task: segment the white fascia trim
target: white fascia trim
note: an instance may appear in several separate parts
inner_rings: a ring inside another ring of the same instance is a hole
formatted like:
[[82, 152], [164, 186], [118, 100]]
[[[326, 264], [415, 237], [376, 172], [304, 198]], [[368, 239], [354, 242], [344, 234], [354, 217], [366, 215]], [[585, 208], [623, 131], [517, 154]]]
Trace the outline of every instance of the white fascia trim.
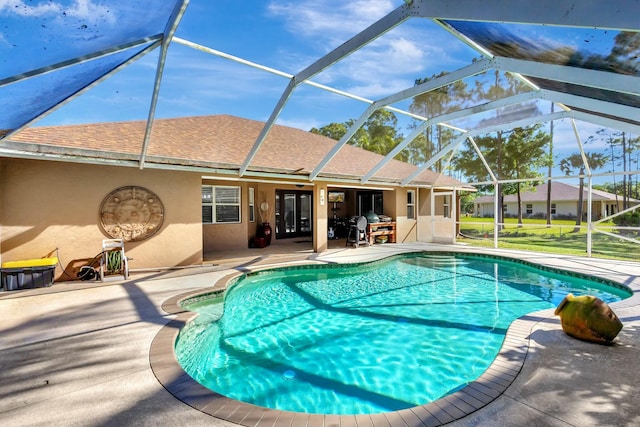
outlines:
[[128, 60], [124, 62], [106, 74], [95, 80], [52, 107], [28, 121], [21, 126], [4, 135], [0, 140], [0, 141], [4, 141], [12, 135], [29, 126], [54, 112], [71, 101], [107, 79], [132, 63], [146, 55], [155, 49], [160, 45], [161, 41], [159, 40], [150, 45]]
[[266, 122], [250, 151], [244, 161], [240, 169], [240, 176], [244, 175], [247, 171], [259, 149], [264, 142], [270, 131], [292, 94], [295, 88], [294, 79], [291, 79], [285, 90], [281, 96], [277, 104], [273, 110], [269, 118]]
[[568, 115], [574, 119], [594, 124], [600, 126], [615, 129], [633, 134], [640, 135], [640, 126], [619, 120], [579, 111], [571, 110]]
[[557, 81], [616, 92], [625, 93], [640, 96], [640, 78], [636, 76], [618, 74], [610, 72], [552, 64], [547, 64], [539, 62], [516, 59], [501, 57], [495, 57], [493, 60], [496, 66], [499, 70], [555, 81]]
[[315, 183], [310, 182], [306, 181], [293, 181], [274, 179], [271, 180], [267, 179], [263, 179], [243, 177], [238, 176], [234, 177], [223, 177], [219, 176], [203, 175], [201, 178], [205, 180], [232, 181], [237, 182], [264, 183], [271, 184], [290, 185], [294, 185], [315, 186]]
[[508, 130], [520, 127], [525, 127], [537, 123], [541, 123], [553, 120], [569, 117], [569, 113], [564, 111], [554, 113], [540, 116], [534, 116], [519, 120], [511, 121], [469, 131], [455, 139], [452, 143], [445, 147], [426, 163], [402, 181], [401, 185], [409, 185], [411, 181], [431, 166], [449, 152], [458, 148], [464, 141], [467, 137], [500, 131]]
[[311, 180], [315, 179], [326, 165], [354, 135], [357, 131], [373, 113], [377, 109], [374, 103], [366, 109], [356, 121], [347, 131], [339, 141], [337, 141], [327, 155], [316, 165], [315, 169], [311, 172], [310, 177]]
[[320, 58], [310, 65], [292, 77], [287, 87], [284, 91], [248, 155], [245, 160], [240, 170], [242, 176], [247, 170], [260, 147], [263, 143], [275, 122], [284, 108], [296, 87], [357, 50], [389, 31], [409, 18], [408, 10], [409, 6], [405, 4], [396, 9], [324, 56]]
[[139, 168], [143, 169], [148, 148], [150, 141], [151, 135], [159, 93], [161, 83], [168, 50], [173, 36], [186, 10], [189, 0], [183, 0], [181, 3], [177, 3], [166, 25], [160, 53], [156, 70], [156, 74], [146, 127], [141, 150], [139, 162]]
[[440, 124], [446, 121], [453, 120], [496, 109], [536, 99], [539, 98], [536, 91], [528, 92], [470, 107], [460, 110], [431, 118], [421, 123], [418, 127], [390, 152], [375, 166], [363, 177], [362, 182], [366, 182], [376, 173], [412, 142], [425, 128], [435, 123]]
[[606, 112], [607, 115], [622, 118], [626, 118], [631, 120], [640, 121], [640, 108], [610, 102], [572, 94], [542, 89], [539, 93], [538, 98], [547, 101], [580, 108], [594, 112]]
[[126, 50], [152, 42], [157, 41], [162, 39], [162, 33], [157, 35], [141, 39], [102, 50], [51, 65], [8, 77], [0, 80], [0, 87], [1, 87], [45, 74], [104, 57]]
[[486, 22], [528, 24], [553, 26], [574, 27], [636, 31], [640, 30], [640, 21], [638, 17], [638, 4], [636, 0], [617, 0], [608, 2], [596, 1], [552, 0], [538, 0], [534, 2], [527, 0], [511, 0], [507, 6], [503, 0], [458, 0], [454, 1], [434, 0], [421, 0], [412, 4], [412, 15], [427, 18], [449, 20], [482, 21]]
[[[375, 111], [386, 106], [439, 88], [463, 79], [486, 71], [491, 68], [491, 60], [482, 60], [475, 63], [457, 70], [453, 72], [412, 87], [376, 101], [365, 110], [365, 111], [349, 129], [345, 135], [336, 143], [332, 149], [315, 168], [310, 175], [311, 180], [315, 179], [326, 165], [351, 138], [356, 132]], [[366, 180], [370, 179], [371, 175], [369, 175]]]

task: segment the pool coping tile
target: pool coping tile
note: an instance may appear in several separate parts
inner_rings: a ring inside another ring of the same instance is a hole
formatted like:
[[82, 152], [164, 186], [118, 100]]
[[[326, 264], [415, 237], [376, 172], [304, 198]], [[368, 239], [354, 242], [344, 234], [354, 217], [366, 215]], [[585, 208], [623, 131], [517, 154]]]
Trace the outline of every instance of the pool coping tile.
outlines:
[[356, 423], [357, 427], [374, 427], [374, 423], [369, 414], [359, 414], [354, 416], [355, 418]]
[[375, 427], [390, 427], [389, 421], [388, 420], [386, 416], [382, 413], [376, 413], [374, 414], [368, 414], [374, 426]]
[[[529, 350], [531, 330], [537, 325], [544, 322], [558, 322], [554, 317], [553, 308], [527, 314], [513, 321], [507, 331], [501, 348], [491, 364], [481, 376], [455, 392], [427, 404], [396, 411], [363, 415], [330, 415], [299, 413], [269, 409], [234, 400], [207, 389], [190, 377], [179, 364], [174, 354], [174, 344], [180, 329], [198, 314], [184, 310], [180, 305], [181, 301], [201, 295], [224, 291], [228, 282], [244, 273], [239, 271], [227, 275], [208, 290], [196, 290], [173, 296], [162, 304], [162, 309], [175, 317], [156, 334], [150, 347], [149, 360], [153, 373], [165, 389], [189, 406], [214, 417], [247, 427], [341, 427], [440, 426], [460, 419], [488, 405], [504, 393], [516, 379], [522, 368]], [[636, 298], [629, 298], [637, 301], [623, 301], [614, 304], [619, 308], [638, 303]]]

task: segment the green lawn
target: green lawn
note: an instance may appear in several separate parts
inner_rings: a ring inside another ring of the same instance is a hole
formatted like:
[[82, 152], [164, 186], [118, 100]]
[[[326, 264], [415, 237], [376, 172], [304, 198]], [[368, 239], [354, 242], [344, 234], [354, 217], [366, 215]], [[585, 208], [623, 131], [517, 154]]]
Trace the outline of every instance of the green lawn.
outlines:
[[[579, 255], [583, 256], [587, 254], [587, 234], [586, 223], [583, 223], [580, 231], [574, 231], [576, 221], [566, 220], [553, 220], [551, 226], [548, 227], [545, 219], [525, 219], [523, 226], [518, 226], [516, 218], [506, 218], [504, 229], [499, 232], [499, 247], [506, 249], [528, 250], [555, 253]], [[597, 257], [619, 259], [640, 260], [640, 245], [629, 242], [593, 231], [592, 236], [592, 256]], [[457, 241], [481, 247], [493, 247], [494, 228], [492, 218], [461, 217], [460, 232], [462, 236]], [[610, 222], [597, 225], [603, 230], [615, 234], [615, 229], [606, 228], [614, 225]]]

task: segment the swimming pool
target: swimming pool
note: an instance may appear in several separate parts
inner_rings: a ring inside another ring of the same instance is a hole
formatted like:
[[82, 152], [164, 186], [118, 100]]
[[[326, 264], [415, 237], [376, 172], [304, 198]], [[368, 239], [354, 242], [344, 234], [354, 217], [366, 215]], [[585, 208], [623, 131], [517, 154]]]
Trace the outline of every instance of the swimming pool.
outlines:
[[230, 287], [223, 302], [221, 298], [206, 298], [200, 301], [193, 300], [185, 307], [201, 314], [180, 332], [175, 349], [177, 358], [185, 370], [201, 384], [226, 396], [265, 407], [308, 413], [355, 414], [393, 411], [430, 402], [462, 387], [482, 374], [492, 362], [500, 348], [509, 323], [524, 314], [556, 306], [567, 293], [596, 295], [609, 303], [631, 295], [627, 290], [582, 277], [562, 275], [519, 263], [468, 255], [445, 255], [410, 254], [362, 265], [318, 266], [282, 268], [243, 276]]

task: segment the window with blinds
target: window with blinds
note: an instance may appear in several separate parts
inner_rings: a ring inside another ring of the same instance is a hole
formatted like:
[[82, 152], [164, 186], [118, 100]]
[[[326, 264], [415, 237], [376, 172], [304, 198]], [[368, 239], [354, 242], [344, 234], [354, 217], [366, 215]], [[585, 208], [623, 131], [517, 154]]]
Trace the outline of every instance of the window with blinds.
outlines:
[[204, 224], [227, 223], [237, 223], [241, 222], [241, 211], [240, 207], [241, 197], [240, 187], [232, 186], [216, 186], [204, 185], [202, 188], [202, 221]]

